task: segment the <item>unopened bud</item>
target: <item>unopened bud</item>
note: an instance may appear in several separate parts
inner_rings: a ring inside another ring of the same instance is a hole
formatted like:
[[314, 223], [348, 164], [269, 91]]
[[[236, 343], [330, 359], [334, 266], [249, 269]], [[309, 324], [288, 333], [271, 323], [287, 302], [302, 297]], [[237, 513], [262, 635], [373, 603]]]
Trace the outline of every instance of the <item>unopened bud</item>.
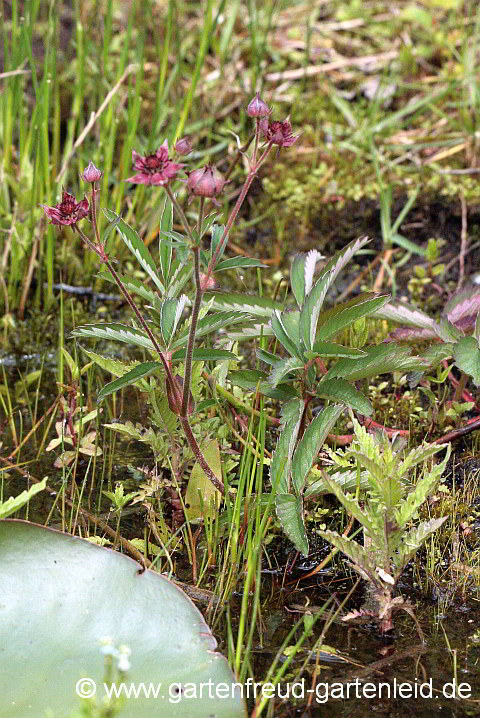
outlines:
[[261, 98], [258, 91], [253, 99], [252, 99], [247, 108], [247, 114], [251, 117], [264, 117], [270, 115], [270, 110], [267, 104]]
[[82, 175], [81, 175], [84, 181], [92, 184], [100, 180], [103, 174], [94, 164], [91, 160], [88, 165], [85, 169]]
[[183, 155], [181, 156], [187, 155], [191, 152], [193, 147], [191, 138], [189, 136], [185, 136], [177, 141], [174, 147], [175, 151], [178, 155]]
[[187, 186], [190, 193], [202, 197], [213, 198], [222, 192], [226, 181], [220, 172], [210, 165], [206, 165], [205, 167], [192, 171], [189, 175]]

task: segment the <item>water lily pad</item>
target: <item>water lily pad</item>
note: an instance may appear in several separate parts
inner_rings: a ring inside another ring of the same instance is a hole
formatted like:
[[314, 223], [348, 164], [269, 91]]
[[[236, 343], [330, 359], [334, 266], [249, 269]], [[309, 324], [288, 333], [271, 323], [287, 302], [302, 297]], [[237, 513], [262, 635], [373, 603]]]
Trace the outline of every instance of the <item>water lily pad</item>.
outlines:
[[238, 686], [225, 658], [215, 651], [216, 642], [201, 614], [187, 596], [164, 577], [152, 571], [140, 572], [136, 562], [116, 552], [35, 524], [16, 520], [2, 520], [0, 524], [0, 570], [2, 588], [0, 598], [0, 713], [3, 718], [38, 718], [48, 715], [57, 718], [65, 718], [81, 706], [82, 700], [76, 691], [87, 693], [96, 685], [95, 699], [100, 703], [104, 698], [105, 652], [118, 653], [128, 654], [129, 668], [116, 679], [117, 684], [153, 686], [149, 698], [140, 690], [140, 696], [128, 698], [119, 716], [138, 718], [245, 718], [245, 706]]

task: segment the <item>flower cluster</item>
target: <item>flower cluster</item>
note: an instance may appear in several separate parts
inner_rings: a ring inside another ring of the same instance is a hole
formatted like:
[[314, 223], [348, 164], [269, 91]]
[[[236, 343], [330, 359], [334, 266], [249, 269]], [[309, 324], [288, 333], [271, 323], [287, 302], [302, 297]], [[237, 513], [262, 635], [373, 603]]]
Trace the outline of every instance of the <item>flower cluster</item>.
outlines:
[[[143, 156], [134, 150], [132, 152], [133, 167], [136, 173], [124, 181], [134, 184], [157, 186], [165, 186], [175, 179], [178, 173], [186, 165], [172, 161], [169, 155], [168, 141], [166, 139], [155, 153]], [[271, 111], [258, 92], [247, 106], [247, 114], [257, 120], [257, 136], [261, 130], [269, 148], [272, 144], [281, 147], [291, 147], [297, 140], [300, 135], [293, 135], [290, 121], [288, 117], [283, 121], [269, 121]], [[212, 165], [207, 165], [188, 173], [187, 188], [190, 194], [211, 199], [215, 205], [215, 198], [223, 191], [226, 181], [222, 174]], [[74, 225], [89, 214], [89, 203], [86, 197], [78, 203], [74, 196], [63, 190], [62, 201], [53, 207], [41, 205], [47, 217], [56, 225]], [[95, 194], [95, 184], [104, 174], [90, 161], [81, 176], [84, 181], [93, 184], [93, 194]], [[174, 148], [177, 155], [188, 155], [192, 149], [191, 137], [184, 137], [177, 141]]]

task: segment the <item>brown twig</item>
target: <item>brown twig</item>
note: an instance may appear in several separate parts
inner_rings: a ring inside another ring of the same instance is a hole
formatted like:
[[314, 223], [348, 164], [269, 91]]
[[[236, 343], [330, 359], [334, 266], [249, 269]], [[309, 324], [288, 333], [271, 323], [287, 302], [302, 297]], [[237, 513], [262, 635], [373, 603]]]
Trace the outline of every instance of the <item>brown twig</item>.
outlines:
[[480, 417], [475, 417], [475, 418], [468, 420], [466, 425], [457, 429], [453, 430], [442, 436], [433, 441], [433, 443], [438, 444], [442, 444], [451, 442], [469, 434], [478, 429], [480, 429]]

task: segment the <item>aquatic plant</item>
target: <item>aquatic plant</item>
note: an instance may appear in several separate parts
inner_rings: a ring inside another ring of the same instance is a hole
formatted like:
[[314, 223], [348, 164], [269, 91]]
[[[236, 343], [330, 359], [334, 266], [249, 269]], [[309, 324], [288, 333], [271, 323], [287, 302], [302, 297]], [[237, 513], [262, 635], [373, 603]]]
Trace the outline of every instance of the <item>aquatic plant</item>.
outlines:
[[[257, 349], [257, 358], [270, 367], [270, 372], [249, 370], [229, 373], [230, 380], [246, 388], [258, 389], [266, 395], [287, 400], [282, 413], [282, 428], [271, 463], [271, 477], [276, 497], [277, 513], [284, 530], [299, 551], [308, 555], [308, 541], [305, 531], [303, 511], [304, 498], [317, 490], [308, 487], [308, 478], [319, 451], [336, 421], [347, 406], [365, 416], [371, 416], [373, 408], [368, 398], [355, 386], [355, 382], [391, 372], [421, 370], [428, 368], [427, 360], [412, 355], [411, 349], [393, 344], [365, 346], [364, 320], [389, 303], [390, 296], [366, 293], [327, 309], [323, 307], [327, 292], [343, 268], [370, 240], [364, 237], [355, 240], [334, 255], [313, 282], [316, 263], [321, 257], [316, 250], [295, 256], [291, 271], [291, 285], [298, 308], [293, 310], [273, 310], [268, 331], [277, 339], [277, 353]], [[337, 340], [346, 330], [350, 331], [351, 343], [361, 346], [346, 346]], [[315, 417], [311, 419], [311, 407], [315, 407]], [[280, 346], [288, 356], [282, 356]]]

